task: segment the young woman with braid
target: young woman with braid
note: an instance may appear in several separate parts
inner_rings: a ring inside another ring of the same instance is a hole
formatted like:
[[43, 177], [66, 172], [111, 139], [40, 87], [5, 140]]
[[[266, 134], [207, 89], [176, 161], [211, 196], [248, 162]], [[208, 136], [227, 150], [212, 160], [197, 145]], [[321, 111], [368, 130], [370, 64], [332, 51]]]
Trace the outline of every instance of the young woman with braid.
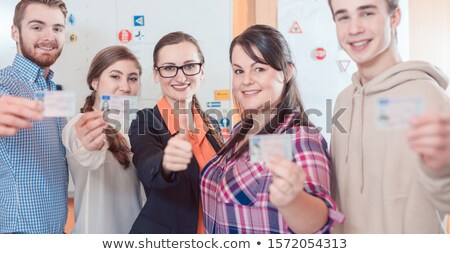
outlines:
[[153, 76], [155, 82], [160, 84], [163, 95], [154, 108], [149, 108], [138, 112], [136, 120], [132, 123], [129, 134], [133, 156], [133, 162], [138, 170], [138, 174], [146, 192], [147, 202], [133, 225], [131, 233], [203, 233], [204, 229], [202, 215], [199, 176], [202, 169], [209, 160], [214, 157], [221, 146], [222, 142], [217, 122], [209, 117], [203, 112], [195, 95], [204, 76], [204, 56], [196, 40], [191, 35], [181, 32], [174, 32], [166, 35], [159, 40], [155, 47], [153, 54], [154, 69]]
[[141, 66], [137, 59], [125, 46], [111, 46], [100, 51], [93, 59], [87, 77], [87, 82], [92, 93], [87, 98], [84, 106], [79, 114], [69, 121], [63, 130], [63, 143], [66, 148], [68, 165], [75, 185], [75, 226], [71, 233], [128, 233], [142, 206], [141, 189], [136, 170], [131, 161], [131, 154], [128, 136], [123, 133], [125, 125], [113, 126], [105, 122], [100, 111], [100, 95], [137, 96], [140, 86]]

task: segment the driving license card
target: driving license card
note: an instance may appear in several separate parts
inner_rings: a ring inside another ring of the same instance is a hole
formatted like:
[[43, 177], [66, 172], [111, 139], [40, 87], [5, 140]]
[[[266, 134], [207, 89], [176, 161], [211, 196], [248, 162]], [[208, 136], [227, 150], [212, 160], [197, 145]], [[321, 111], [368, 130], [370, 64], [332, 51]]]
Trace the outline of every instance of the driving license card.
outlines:
[[410, 125], [410, 120], [414, 117], [421, 115], [424, 111], [424, 103], [422, 98], [380, 98], [377, 102], [377, 119], [376, 119], [378, 128], [382, 130], [391, 130], [408, 129]]
[[44, 117], [70, 117], [76, 115], [76, 96], [74, 91], [39, 91], [35, 93], [35, 100], [41, 101], [44, 105], [44, 109], [43, 113]]
[[250, 155], [250, 159], [252, 163], [260, 163], [269, 162], [270, 158], [274, 156], [280, 156], [292, 160], [292, 134], [268, 134], [266, 135], [255, 135], [250, 137], [249, 141]]
[[108, 116], [114, 119], [121, 120], [127, 120], [131, 121], [136, 118], [137, 108], [137, 96], [123, 96], [105, 95], [101, 95], [100, 110], [103, 111], [107, 110]]

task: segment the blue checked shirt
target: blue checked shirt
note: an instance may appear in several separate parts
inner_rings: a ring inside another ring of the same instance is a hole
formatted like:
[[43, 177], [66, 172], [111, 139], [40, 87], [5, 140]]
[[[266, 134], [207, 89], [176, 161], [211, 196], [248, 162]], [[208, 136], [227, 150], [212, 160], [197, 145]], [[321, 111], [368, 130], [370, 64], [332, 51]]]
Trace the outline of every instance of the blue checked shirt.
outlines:
[[[32, 122], [33, 126], [31, 129], [21, 129], [15, 136], [7, 137], [0, 137], [0, 233], [63, 233], [67, 215], [67, 200], [68, 172], [64, 149], [61, 139], [61, 132], [67, 120], [62, 118], [46, 118], [42, 122]], [[34, 63], [17, 54], [12, 65], [0, 71], [0, 96], [5, 95], [34, 99], [35, 91], [50, 90], [56, 90], [56, 84], [52, 81], [53, 71], [49, 72], [47, 81], [43, 75], [44, 71]]]

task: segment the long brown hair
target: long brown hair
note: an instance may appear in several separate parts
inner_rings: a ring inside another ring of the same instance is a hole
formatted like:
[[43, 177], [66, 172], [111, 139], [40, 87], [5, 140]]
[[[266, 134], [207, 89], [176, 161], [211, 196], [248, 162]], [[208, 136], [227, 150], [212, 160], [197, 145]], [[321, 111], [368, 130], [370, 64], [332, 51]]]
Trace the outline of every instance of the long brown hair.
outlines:
[[[282, 71], [285, 77], [283, 90], [280, 97], [277, 101], [273, 112], [275, 115], [257, 134], [267, 134], [274, 133], [277, 128], [284, 122], [285, 116], [295, 113], [291, 126], [312, 126], [305, 112], [298, 88], [294, 76], [288, 80], [290, 70], [290, 66], [294, 66], [291, 53], [287, 42], [280, 32], [274, 28], [266, 25], [255, 25], [248, 28], [241, 34], [233, 39], [229, 51], [230, 62], [232, 63], [232, 56], [233, 50], [237, 45], [241, 46], [247, 55], [253, 60], [259, 63], [268, 65], [278, 71]], [[242, 119], [242, 123], [236, 132], [218, 153], [220, 155], [225, 155], [231, 150], [234, 145], [243, 141], [253, 125], [253, 120], [251, 116], [251, 110], [244, 110], [241, 115]], [[247, 140], [229, 159], [237, 158], [250, 148]], [[254, 48], [261, 52], [262, 58], [258, 57], [255, 52]]]
[[67, 11], [68, 13], [65, 3], [61, 0], [21, 0], [16, 6], [13, 20], [13, 24], [17, 27], [18, 27], [19, 31], [21, 30], [21, 23], [23, 19], [25, 11], [28, 6], [32, 4], [42, 4], [47, 6], [51, 8], [56, 7], [60, 9], [66, 19]]
[[[142, 68], [136, 56], [127, 48], [123, 46], [112, 46], [104, 49], [97, 53], [91, 63], [87, 77], [87, 83], [92, 93], [86, 97], [85, 104], [81, 109], [81, 113], [89, 112], [94, 110], [93, 108], [97, 94], [91, 84], [95, 79], [99, 79], [102, 73], [109, 67], [115, 63], [122, 60], [130, 60], [135, 63], [139, 71], [140, 76], [142, 73]], [[109, 145], [108, 149], [118, 161], [125, 169], [129, 167], [131, 163], [131, 150], [126, 140], [116, 129], [109, 125], [104, 130]]]
[[[178, 44], [182, 42], [187, 42], [191, 43], [196, 47], [199, 58], [201, 63], [205, 63], [205, 59], [201, 49], [196, 39], [192, 36], [186, 33], [179, 31], [173, 32], [166, 35], [161, 38], [157, 43], [154, 48], [153, 55], [153, 64], [156, 69], [160, 50], [165, 46]], [[223, 144], [223, 140], [219, 130], [217, 130], [211, 121], [209, 117], [202, 109], [198, 100], [195, 94], [192, 99], [192, 104], [197, 111], [200, 115], [203, 121], [206, 125], [216, 141], [220, 146]]]

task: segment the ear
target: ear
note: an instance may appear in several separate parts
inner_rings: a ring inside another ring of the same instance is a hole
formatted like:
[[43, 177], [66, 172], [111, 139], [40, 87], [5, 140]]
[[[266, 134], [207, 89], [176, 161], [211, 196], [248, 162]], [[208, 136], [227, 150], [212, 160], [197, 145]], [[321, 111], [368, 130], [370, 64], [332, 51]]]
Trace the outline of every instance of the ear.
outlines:
[[153, 80], [155, 84], [155, 85], [159, 83], [159, 80], [160, 76], [158, 71], [155, 67], [153, 70]]
[[401, 11], [399, 7], [397, 7], [393, 12], [391, 16], [391, 29], [393, 30], [397, 30], [395, 29], [399, 26], [401, 19]]
[[293, 64], [289, 64], [286, 77], [286, 83], [292, 79], [290, 78], [293, 78], [295, 70], [294, 66]]
[[203, 80], [204, 79], [204, 75], [205, 75], [203, 66], [201, 67], [200, 76], [200, 80]]
[[99, 80], [98, 79], [94, 79], [91, 84], [92, 88], [96, 91], [98, 90]]
[[18, 43], [20, 42], [20, 32], [18, 28], [14, 25], [12, 25], [11, 28], [11, 38]]

